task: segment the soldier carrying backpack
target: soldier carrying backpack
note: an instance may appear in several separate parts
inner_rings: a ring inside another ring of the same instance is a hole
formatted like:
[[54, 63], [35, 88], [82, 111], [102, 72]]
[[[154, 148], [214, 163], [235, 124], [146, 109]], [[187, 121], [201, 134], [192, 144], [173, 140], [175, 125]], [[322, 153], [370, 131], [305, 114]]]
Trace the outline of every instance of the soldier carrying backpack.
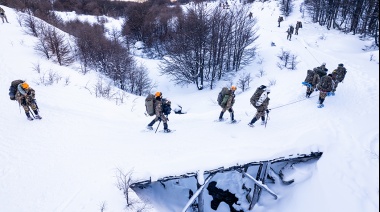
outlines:
[[324, 105], [323, 103], [325, 99], [329, 92], [331, 92], [335, 86], [334, 79], [333, 81], [332, 74], [328, 74], [328, 75], [322, 77], [320, 81], [317, 86], [317, 88], [320, 92], [319, 97], [319, 103], [318, 107], [320, 108], [325, 106]]
[[[31, 116], [30, 112], [30, 108], [31, 108], [34, 114], [34, 118], [37, 119], [42, 119], [42, 118], [38, 113], [38, 107], [36, 103], [35, 96], [35, 92], [26, 82], [22, 82], [17, 85], [17, 89], [16, 93], [14, 97], [19, 103], [23, 108], [27, 117], [27, 119], [31, 121], [34, 120]], [[12, 100], [11, 91], [12, 89], [10, 88], [10, 97]], [[14, 84], [14, 80], [11, 85]]]
[[230, 114], [231, 119], [231, 123], [236, 123], [236, 121], [234, 118], [234, 111], [232, 107], [235, 102], [235, 95], [234, 93], [237, 89], [235, 85], [231, 86], [231, 90], [226, 87], [224, 87], [220, 93], [218, 95], [218, 105], [222, 107], [222, 111], [220, 112], [219, 121], [224, 121], [223, 116], [225, 112], [226, 111], [228, 110]]
[[338, 84], [342, 82], [343, 84], [343, 81], [347, 72], [347, 71], [343, 64], [342, 63], [338, 64], [337, 70], [336, 68], [332, 73], [332, 77], [335, 83], [335, 85], [331, 93], [333, 95], [335, 95], [336, 88], [338, 87]]
[[280, 23], [283, 21], [283, 17], [281, 16], [279, 16], [278, 21], [278, 27], [280, 27]]
[[306, 86], [307, 86], [306, 94], [306, 98], [309, 98], [311, 94], [312, 94], [320, 80], [320, 78], [318, 74], [315, 70], [308, 70], [307, 73], [307, 75], [304, 82], [301, 83]]
[[[167, 115], [169, 115], [171, 110], [170, 106], [171, 104], [171, 102], [169, 100], [162, 98], [162, 93], [160, 92], [156, 92], [154, 96], [154, 98], [155, 96], [153, 105], [154, 107], [154, 113], [152, 114], [148, 109], [147, 102], [146, 105], [147, 109], [147, 113], [152, 116], [153, 115], [157, 116], [148, 124], [147, 129], [152, 130], [153, 130], [153, 125], [154, 125], [156, 121], [163, 121], [164, 128], [164, 132], [167, 133], [171, 132], [171, 131], [168, 127], [167, 121], [168, 121]], [[150, 97], [149, 95], [147, 98], [147, 100], [149, 96]]]
[[292, 35], [294, 31], [294, 28], [291, 24], [286, 32], [287, 32], [287, 39], [290, 40], [291, 40]]
[[253, 95], [250, 100], [250, 102], [257, 110], [257, 111], [254, 117], [248, 125], [251, 127], [254, 127], [254, 123], [261, 118], [261, 121], [262, 119], [261, 125], [264, 125], [265, 123], [265, 111], [268, 115], [269, 111], [268, 107], [270, 98], [269, 99], [268, 95], [270, 92], [270, 88], [265, 86], [266, 85], [260, 85], [262, 86], [258, 87]]

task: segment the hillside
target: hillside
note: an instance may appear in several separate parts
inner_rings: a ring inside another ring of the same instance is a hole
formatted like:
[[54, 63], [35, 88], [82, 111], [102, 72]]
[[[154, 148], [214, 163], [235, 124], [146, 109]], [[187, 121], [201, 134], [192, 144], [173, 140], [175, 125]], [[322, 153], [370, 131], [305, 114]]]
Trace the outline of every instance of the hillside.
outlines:
[[[157, 83], [157, 89], [175, 105], [180, 104], [188, 114], [182, 115], [170, 114], [169, 128], [177, 130], [171, 134], [144, 132], [146, 125], [153, 119], [144, 115], [144, 97], [128, 94], [123, 105], [111, 100], [95, 97], [93, 90], [100, 76], [93, 72], [83, 75], [78, 72], [78, 66], [61, 67], [37, 54], [34, 50], [36, 39], [26, 34], [18, 24], [16, 11], [3, 6], [10, 24], [0, 24], [0, 90], [0, 112], [0, 210], [9, 212], [34, 211], [38, 212], [63, 211], [100, 211], [100, 206], [105, 203], [107, 211], [124, 211], [125, 203], [122, 193], [115, 187], [117, 170], [132, 171], [135, 180], [154, 179], [162, 177], [218, 168], [256, 161], [266, 160], [298, 153], [305, 154], [318, 150], [324, 153], [315, 166], [299, 171], [305, 176], [287, 190], [279, 191], [280, 198], [274, 202], [259, 202], [257, 211], [280, 211], [284, 212], [325, 211], [373, 212], [379, 210], [378, 192], [379, 188], [379, 51], [363, 52], [363, 47], [371, 42], [352, 35], [326, 29], [305, 19], [297, 11], [283, 22], [281, 27], [277, 28], [278, 9], [275, 2], [257, 2], [251, 5], [252, 13], [258, 18], [259, 36], [258, 59], [243, 70], [255, 76], [262, 68], [267, 75], [254, 78], [247, 92], [236, 91], [235, 117], [242, 121], [235, 125], [213, 122], [219, 115], [220, 109], [215, 100], [220, 89], [230, 82], [219, 82], [218, 89], [197, 91], [194, 86], [180, 87], [173, 85], [166, 76], [160, 76], [158, 68], [159, 61], [142, 58], [135, 58], [149, 68], [150, 75]], [[318, 66], [325, 62], [330, 72], [340, 63], [344, 64], [348, 71], [346, 78], [338, 87], [336, 96], [327, 98], [323, 109], [316, 108], [317, 97], [304, 99], [306, 89], [301, 83], [306, 75], [306, 70]], [[29, 122], [17, 102], [9, 100], [8, 91], [11, 80], [25, 79], [35, 91], [42, 119]], [[253, 129], [246, 125], [254, 117], [255, 111], [248, 101], [257, 86], [275, 80], [276, 84], [272, 87], [269, 120], [266, 128], [257, 124]], [[281, 47], [297, 55], [300, 62], [295, 70], [280, 70], [276, 65]], [[287, 25], [295, 24], [298, 19], [304, 22], [298, 36], [294, 35], [292, 41], [285, 40]], [[48, 86], [41, 83], [50, 73], [62, 77], [59, 81]], [[40, 74], [34, 70], [37, 64], [42, 68]], [[150, 211], [160, 211], [159, 207]], [[298, 8], [301, 1], [296, 1]], [[273, 41], [277, 46], [270, 46]]]

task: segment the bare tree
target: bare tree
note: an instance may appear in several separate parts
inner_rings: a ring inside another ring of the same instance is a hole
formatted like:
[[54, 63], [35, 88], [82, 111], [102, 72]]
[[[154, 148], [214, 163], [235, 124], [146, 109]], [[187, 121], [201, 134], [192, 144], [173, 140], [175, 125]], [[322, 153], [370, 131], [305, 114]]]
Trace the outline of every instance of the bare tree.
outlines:
[[126, 173], [121, 170], [122, 169], [117, 169], [116, 172], [117, 183], [116, 184], [117, 188], [122, 191], [125, 199], [127, 203], [127, 207], [133, 205], [133, 201], [131, 201], [131, 199], [129, 195], [130, 191], [130, 187], [134, 182], [134, 180], [132, 178], [133, 170], [126, 172]]
[[281, 47], [281, 51], [280, 53], [277, 57], [283, 62], [278, 64], [281, 65], [282, 68], [287, 67], [291, 57], [290, 57], [291, 55], [289, 51], [284, 51], [283, 47], [282, 49]]
[[252, 77], [251, 77], [250, 73], [245, 73], [241, 74], [238, 80], [237, 85], [243, 92], [248, 89], [250, 88], [250, 82], [252, 81]]
[[38, 22], [36, 18], [35, 18], [31, 12], [30, 11], [27, 15], [23, 15], [22, 20], [22, 24], [25, 28], [26, 29], [26, 33], [36, 37], [38, 37], [39, 33], [37, 28]]

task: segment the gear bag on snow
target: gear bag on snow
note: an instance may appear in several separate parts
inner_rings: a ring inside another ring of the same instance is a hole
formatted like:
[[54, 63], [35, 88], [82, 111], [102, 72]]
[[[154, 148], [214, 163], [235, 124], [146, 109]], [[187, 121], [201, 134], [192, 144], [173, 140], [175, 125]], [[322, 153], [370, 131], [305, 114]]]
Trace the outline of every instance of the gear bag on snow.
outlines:
[[255, 92], [250, 99], [250, 102], [255, 108], [260, 106], [265, 99], [261, 100], [261, 103], [259, 100], [264, 92], [266, 88], [266, 86], [265, 85], [261, 85], [261, 86], [257, 88]]
[[217, 101], [220, 107], [221, 105], [222, 107], [226, 105], [229, 97], [229, 89], [227, 87], [223, 87], [221, 91], [219, 92], [218, 96]]
[[162, 110], [164, 115], [169, 115], [171, 112], [171, 101], [168, 100], [164, 98], [165, 99], [160, 100], [162, 101]]
[[17, 92], [17, 86], [25, 81], [21, 80], [15, 80], [11, 82], [11, 87], [10, 85], [9, 92], [10, 100], [16, 100], [15, 96]]
[[146, 97], [145, 101], [146, 113], [150, 116], [156, 115], [155, 114], [155, 96], [154, 94], [150, 94]]

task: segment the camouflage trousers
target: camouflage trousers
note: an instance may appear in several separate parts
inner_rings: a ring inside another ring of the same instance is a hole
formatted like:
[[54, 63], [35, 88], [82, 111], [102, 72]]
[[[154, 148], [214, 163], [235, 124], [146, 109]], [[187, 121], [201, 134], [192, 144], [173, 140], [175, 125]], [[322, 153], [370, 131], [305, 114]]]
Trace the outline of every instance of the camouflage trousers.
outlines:
[[264, 122], [265, 118], [265, 110], [257, 110], [256, 115], [255, 113], [255, 118], [258, 120], [261, 118]]
[[326, 97], [328, 92], [320, 91], [319, 96], [319, 98], [324, 100]]
[[332, 90], [332, 92], [335, 92], [337, 87], [339, 86], [337, 85], [341, 82], [337, 81], [335, 81], [335, 85]]
[[315, 86], [309, 87], [307, 85], [307, 89], [306, 93], [310, 94], [313, 93], [314, 89], [315, 91]]
[[26, 101], [24, 98], [20, 103], [23, 108], [25, 112], [25, 113], [29, 113], [30, 109], [30, 107], [33, 111], [37, 110], [37, 106], [35, 102], [36, 101]]

